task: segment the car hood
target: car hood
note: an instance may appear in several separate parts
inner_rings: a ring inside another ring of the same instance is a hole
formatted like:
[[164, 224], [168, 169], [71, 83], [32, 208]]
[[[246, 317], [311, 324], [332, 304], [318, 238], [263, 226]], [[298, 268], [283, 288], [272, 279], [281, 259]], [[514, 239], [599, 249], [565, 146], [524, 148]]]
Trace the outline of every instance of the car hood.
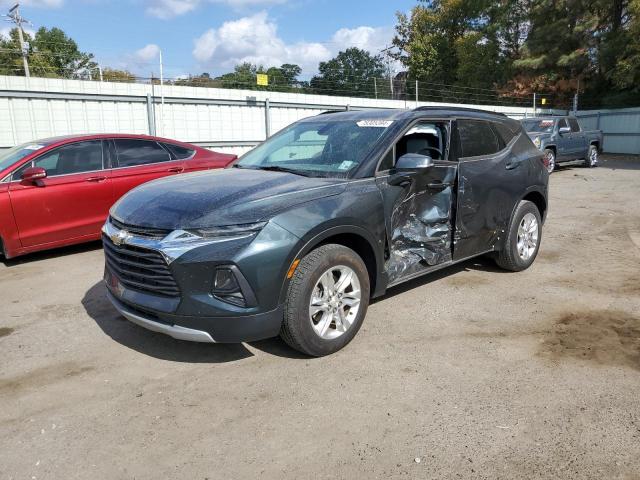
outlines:
[[111, 209], [111, 215], [125, 224], [164, 229], [183, 229], [245, 224], [266, 220], [279, 212], [299, 204], [342, 193], [346, 187], [346, 180], [330, 178], [315, 178], [280, 172], [232, 168], [168, 177], [139, 186], [122, 197]]

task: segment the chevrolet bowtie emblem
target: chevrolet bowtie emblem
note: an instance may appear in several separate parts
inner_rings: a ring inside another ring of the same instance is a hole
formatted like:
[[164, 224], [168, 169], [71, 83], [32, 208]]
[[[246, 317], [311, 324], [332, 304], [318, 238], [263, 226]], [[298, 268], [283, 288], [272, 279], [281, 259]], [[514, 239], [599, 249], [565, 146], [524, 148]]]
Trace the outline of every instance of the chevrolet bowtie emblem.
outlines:
[[111, 235], [110, 238], [113, 243], [117, 246], [119, 246], [126, 243], [127, 241], [131, 236], [126, 230], [119, 230], [118, 232]]

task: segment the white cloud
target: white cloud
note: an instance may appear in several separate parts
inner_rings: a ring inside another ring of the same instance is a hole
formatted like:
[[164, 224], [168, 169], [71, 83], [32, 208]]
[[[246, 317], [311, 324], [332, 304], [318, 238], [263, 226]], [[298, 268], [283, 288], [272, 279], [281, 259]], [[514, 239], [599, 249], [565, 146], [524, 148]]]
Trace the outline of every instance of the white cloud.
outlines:
[[[235, 65], [245, 62], [266, 66], [278, 66], [284, 63], [292, 63], [300, 65], [305, 76], [317, 72], [318, 63], [330, 59], [340, 51], [350, 47], [358, 47], [377, 55], [384, 47], [389, 45], [394, 32], [392, 27], [378, 27], [362, 26], [351, 29], [343, 28], [335, 32], [328, 42], [300, 42], [288, 44], [278, 36], [277, 25], [264, 11], [259, 13], [223, 23], [218, 29], [209, 29], [194, 41], [193, 56], [202, 68], [215, 69], [216, 74], [223, 70], [231, 70]], [[251, 0], [235, 0], [239, 1], [253, 1]]]
[[[265, 7], [285, 3], [289, 0], [150, 0], [146, 10], [148, 14], [162, 19], [166, 19], [185, 14], [194, 10], [202, 4], [206, 2], [225, 5], [240, 11], [250, 8]], [[47, 0], [51, 2], [56, 0]]]
[[[11, 30], [16, 27], [9, 26], [7, 27], [0, 28], [0, 37], [5, 37], [3, 38], [9, 39]], [[27, 27], [22, 30], [33, 38], [34, 37], [36, 32], [32, 29]]]
[[134, 54], [135, 58], [142, 62], [149, 62], [155, 59], [157, 59], [160, 51], [160, 48], [155, 44], [149, 44], [144, 47], [138, 50]]
[[[58, 8], [62, 6], [65, 0], [21, 0], [20, 3], [21, 7], [48, 8]], [[0, 8], [3, 9], [6, 7], [10, 8], [17, 3], [17, 0], [0, 0]]]
[[153, 0], [147, 8], [147, 13], [151, 15], [162, 19], [166, 19], [185, 14], [195, 9], [199, 4], [201, 0]]
[[378, 54], [381, 50], [389, 45], [394, 33], [393, 27], [380, 27], [376, 28], [368, 26], [360, 26], [352, 29], [343, 28], [335, 32], [332, 38], [332, 42], [338, 50], [343, 50], [350, 47], [357, 47], [368, 51], [374, 54]]
[[304, 69], [314, 69], [319, 61], [326, 60], [331, 57], [331, 52], [324, 44], [318, 43], [299, 42], [287, 45], [277, 34], [277, 25], [269, 19], [266, 12], [261, 12], [254, 15], [223, 23], [218, 29], [209, 29], [195, 41], [193, 53], [194, 57], [202, 66], [229, 69], [240, 63], [247, 62], [267, 66], [278, 66], [284, 63], [296, 63]]

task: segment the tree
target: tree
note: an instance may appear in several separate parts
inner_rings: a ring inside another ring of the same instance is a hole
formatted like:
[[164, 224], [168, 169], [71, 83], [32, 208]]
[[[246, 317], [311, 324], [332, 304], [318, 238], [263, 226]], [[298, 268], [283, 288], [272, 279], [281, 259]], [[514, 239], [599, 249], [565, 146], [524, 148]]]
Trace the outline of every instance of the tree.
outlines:
[[115, 69], [107, 67], [103, 71], [102, 75], [104, 81], [131, 83], [135, 82], [136, 78], [134, 74], [126, 70]]
[[274, 86], [295, 87], [301, 85], [297, 78], [301, 74], [302, 70], [300, 66], [293, 64], [284, 64], [279, 67], [270, 67], [266, 72], [269, 78], [269, 84]]
[[[93, 54], [81, 52], [76, 42], [69, 37], [61, 30], [55, 27], [50, 29], [41, 26], [33, 37], [25, 32], [24, 39], [29, 45], [28, 54], [27, 54], [31, 75], [41, 77], [86, 78], [96, 74], [97, 64], [93, 59]], [[13, 75], [23, 75], [21, 50], [18, 37], [18, 31], [14, 28], [10, 33], [9, 40], [0, 40], [0, 71], [6, 71]]]
[[313, 77], [310, 82], [310, 88], [315, 92], [321, 94], [330, 94], [350, 96], [374, 96], [374, 78], [380, 79], [386, 75], [386, 69], [381, 57], [372, 55], [366, 51], [359, 48], [353, 47], [339, 53], [335, 58], [319, 64], [319, 74]]

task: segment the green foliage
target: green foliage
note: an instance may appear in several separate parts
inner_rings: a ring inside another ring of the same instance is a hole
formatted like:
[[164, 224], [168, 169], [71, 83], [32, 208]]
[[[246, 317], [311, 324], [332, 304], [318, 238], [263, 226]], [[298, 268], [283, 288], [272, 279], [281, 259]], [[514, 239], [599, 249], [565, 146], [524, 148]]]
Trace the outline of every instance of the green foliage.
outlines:
[[350, 96], [374, 96], [375, 89], [374, 79], [379, 79], [386, 75], [386, 68], [380, 56], [374, 56], [364, 50], [352, 47], [338, 53], [336, 57], [328, 61], [319, 63], [319, 74], [313, 77], [310, 82], [310, 90], [323, 94], [330, 94]]
[[533, 92], [549, 94], [555, 101], [555, 106], [567, 106], [578, 88], [594, 106], [606, 103], [608, 99], [627, 99], [639, 104], [640, 83], [640, 0], [423, 0], [407, 15], [399, 14], [394, 45], [397, 49], [395, 56], [408, 68], [408, 77], [420, 80], [425, 84], [443, 84], [456, 93], [471, 88], [493, 89], [496, 94], [517, 102], [517, 98], [530, 99]]
[[103, 71], [103, 80], [105, 81], [118, 82], [131, 83], [135, 82], [136, 78], [134, 74], [126, 70], [122, 70], [110, 68], [106, 67]]
[[[41, 77], [86, 78], [96, 75], [97, 64], [93, 61], [93, 55], [80, 51], [77, 44], [61, 30], [57, 28], [48, 29], [42, 26], [32, 38], [28, 33], [24, 33], [24, 39], [29, 45], [27, 56], [31, 75]], [[13, 75], [24, 75], [22, 63], [22, 56], [17, 29], [13, 28], [10, 34], [10, 38], [0, 40], [0, 73]]]

